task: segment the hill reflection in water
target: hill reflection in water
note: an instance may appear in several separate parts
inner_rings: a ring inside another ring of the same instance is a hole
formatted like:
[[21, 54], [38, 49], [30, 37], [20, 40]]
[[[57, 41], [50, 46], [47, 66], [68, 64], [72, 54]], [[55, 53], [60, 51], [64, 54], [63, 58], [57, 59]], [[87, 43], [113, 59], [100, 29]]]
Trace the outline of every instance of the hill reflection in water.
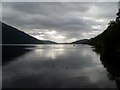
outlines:
[[30, 51], [25, 53], [18, 57], [14, 58], [14, 60], [9, 62], [8, 64], [3, 65], [3, 88], [116, 88], [115, 83], [109, 80], [108, 79], [106, 73], [106, 72], [99, 59], [100, 57], [94, 52], [92, 50], [91, 46], [83, 45], [79, 45], [73, 46], [72, 44], [70, 45], [37, 45], [34, 47], [25, 47], [26, 50], [30, 50]]
[[110, 48], [106, 47], [108, 48], [104, 48], [101, 52], [100, 55], [100, 59], [102, 63], [106, 69], [108, 73], [107, 74], [109, 79], [115, 81], [117, 88], [120, 89], [120, 63], [119, 65], [120, 61], [120, 54], [117, 50]]

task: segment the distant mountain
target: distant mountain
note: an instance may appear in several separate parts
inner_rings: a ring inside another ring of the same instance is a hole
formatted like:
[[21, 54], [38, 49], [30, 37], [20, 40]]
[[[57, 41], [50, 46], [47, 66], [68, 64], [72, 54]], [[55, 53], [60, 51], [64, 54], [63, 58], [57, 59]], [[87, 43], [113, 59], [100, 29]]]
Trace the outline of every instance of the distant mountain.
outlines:
[[88, 41], [88, 39], [81, 39], [83, 40], [78, 40], [71, 43], [72, 44], [86, 44]]
[[58, 43], [51, 41], [47, 40], [43, 40], [44, 44], [58, 44]]
[[2, 23], [2, 44], [56, 44], [56, 42], [44, 40], [39, 40], [27, 34], [26, 33], [19, 30], [15, 28], [4, 23]]

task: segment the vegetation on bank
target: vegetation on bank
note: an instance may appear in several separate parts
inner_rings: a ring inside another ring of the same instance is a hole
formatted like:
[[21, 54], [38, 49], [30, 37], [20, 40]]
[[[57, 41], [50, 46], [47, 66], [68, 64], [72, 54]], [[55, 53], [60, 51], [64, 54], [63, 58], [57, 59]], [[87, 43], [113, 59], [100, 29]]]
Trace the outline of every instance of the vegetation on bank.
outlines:
[[120, 65], [120, 8], [117, 14], [116, 14], [117, 16], [115, 21], [110, 21], [110, 22], [106, 30], [102, 33], [95, 37], [88, 40], [87, 43], [88, 44], [89, 44], [95, 47], [94, 51], [95, 51], [100, 54], [100, 58], [101, 62], [106, 69], [108, 73], [107, 72], [108, 77], [110, 80], [114, 80], [118, 89], [120, 90], [120, 69], [119, 71]]
[[119, 53], [120, 51], [120, 8], [117, 14], [116, 13], [117, 16], [115, 21], [110, 21], [110, 22], [106, 30], [102, 33], [95, 37], [88, 40], [87, 43], [88, 44], [95, 46], [96, 49], [100, 51], [106, 49], [113, 49], [118, 51]]

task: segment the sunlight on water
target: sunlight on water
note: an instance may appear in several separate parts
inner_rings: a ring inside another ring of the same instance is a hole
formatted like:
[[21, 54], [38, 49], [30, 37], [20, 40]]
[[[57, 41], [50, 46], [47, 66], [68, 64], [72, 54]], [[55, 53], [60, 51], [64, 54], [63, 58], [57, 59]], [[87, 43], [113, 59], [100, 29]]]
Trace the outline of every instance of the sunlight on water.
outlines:
[[[102, 88], [107, 87], [105, 88], [112, 87], [111, 88], [115, 87], [115, 86], [114, 82], [110, 81], [109, 81], [107, 76], [106, 71], [102, 65], [99, 59], [101, 57], [94, 52], [93, 52], [91, 47], [86, 45], [75, 45], [77, 46], [69, 45], [37, 45], [34, 47], [28, 47], [25, 49], [30, 49], [31, 51], [26, 53], [23, 55], [16, 58], [8, 64], [4, 65], [3, 68], [3, 87], [32, 87], [36, 88], [45, 87], [87, 87]], [[102, 84], [103, 82], [104, 84], [104, 85]]]

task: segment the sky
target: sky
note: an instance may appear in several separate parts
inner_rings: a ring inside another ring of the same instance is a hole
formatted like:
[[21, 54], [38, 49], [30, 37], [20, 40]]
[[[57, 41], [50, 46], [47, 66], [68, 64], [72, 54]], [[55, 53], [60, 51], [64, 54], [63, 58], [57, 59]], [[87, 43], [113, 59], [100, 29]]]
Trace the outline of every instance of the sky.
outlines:
[[102, 32], [106, 29], [108, 24], [110, 21], [115, 19], [118, 8], [118, 3], [116, 2], [2, 2], [2, 21], [5, 22], [5, 23], [15, 27], [22, 31], [23, 31], [32, 36], [38, 39], [43, 40], [51, 40], [60, 43], [72, 42], [77, 40], [84, 39], [88, 39], [94, 37]]

